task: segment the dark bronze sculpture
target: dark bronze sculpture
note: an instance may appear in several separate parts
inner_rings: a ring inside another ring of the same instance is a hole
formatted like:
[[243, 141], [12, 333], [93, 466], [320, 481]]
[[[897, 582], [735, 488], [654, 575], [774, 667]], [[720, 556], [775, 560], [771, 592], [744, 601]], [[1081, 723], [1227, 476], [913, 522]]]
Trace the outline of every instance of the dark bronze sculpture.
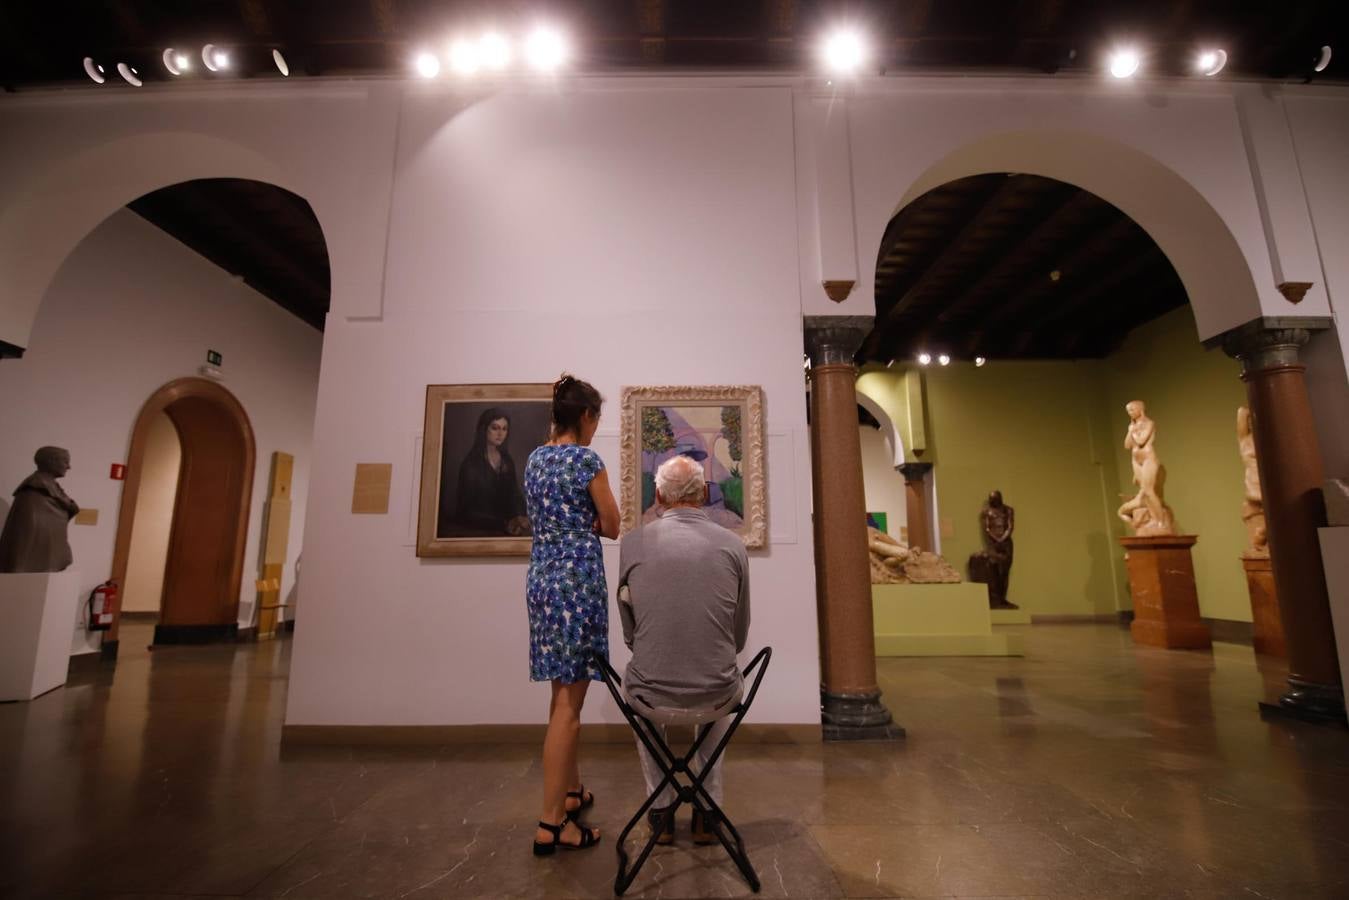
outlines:
[[1017, 605], [1010, 602], [1007, 598], [1013, 552], [1014, 509], [1004, 503], [1000, 491], [994, 490], [981, 510], [980, 519], [984, 550], [970, 557], [971, 579], [988, 583], [990, 608], [997, 609], [1018, 609]]
[[79, 507], [62, 489], [57, 479], [65, 476], [70, 468], [70, 455], [67, 450], [55, 447], [42, 447], [35, 455], [37, 471], [24, 480], [14, 492], [14, 501], [0, 533], [0, 573], [62, 572], [72, 564], [73, 558], [67, 535], [68, 522], [79, 512]]

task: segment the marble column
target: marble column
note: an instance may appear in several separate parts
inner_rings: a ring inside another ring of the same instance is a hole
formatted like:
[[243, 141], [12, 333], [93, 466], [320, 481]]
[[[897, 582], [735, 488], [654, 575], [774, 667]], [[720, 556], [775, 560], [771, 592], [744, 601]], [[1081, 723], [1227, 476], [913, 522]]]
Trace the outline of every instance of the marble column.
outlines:
[[936, 552], [932, 537], [931, 523], [926, 502], [926, 490], [925, 477], [932, 467], [932, 463], [905, 463], [897, 467], [905, 481], [907, 542], [910, 547], [916, 547], [929, 552]]
[[1249, 402], [1256, 425], [1254, 430], [1271, 559], [1289, 660], [1288, 690], [1272, 708], [1312, 721], [1344, 721], [1345, 708], [1328, 596], [1317, 531], [1326, 521], [1322, 492], [1323, 465], [1299, 352], [1311, 334], [1299, 320], [1262, 320], [1250, 322], [1223, 335], [1223, 350], [1242, 362]]
[[869, 317], [807, 317], [805, 334], [810, 363], [810, 399], [815, 562], [822, 673], [822, 718], [825, 740], [889, 739], [904, 736], [881, 700], [876, 674], [868, 542], [855, 383], [857, 372], [853, 357], [872, 324]]

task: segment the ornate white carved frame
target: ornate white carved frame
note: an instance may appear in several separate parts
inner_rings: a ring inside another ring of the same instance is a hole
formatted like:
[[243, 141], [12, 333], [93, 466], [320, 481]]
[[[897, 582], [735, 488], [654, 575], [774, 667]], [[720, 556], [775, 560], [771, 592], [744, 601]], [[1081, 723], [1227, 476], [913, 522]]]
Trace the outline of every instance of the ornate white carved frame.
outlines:
[[661, 386], [625, 387], [622, 392], [621, 443], [621, 529], [624, 534], [637, 527], [641, 518], [641, 409], [652, 406], [722, 406], [739, 405], [741, 409], [743, 452], [741, 470], [745, 488], [744, 524], [737, 532], [751, 550], [767, 546], [766, 474], [764, 448], [763, 390], [757, 386], [732, 385], [728, 386]]

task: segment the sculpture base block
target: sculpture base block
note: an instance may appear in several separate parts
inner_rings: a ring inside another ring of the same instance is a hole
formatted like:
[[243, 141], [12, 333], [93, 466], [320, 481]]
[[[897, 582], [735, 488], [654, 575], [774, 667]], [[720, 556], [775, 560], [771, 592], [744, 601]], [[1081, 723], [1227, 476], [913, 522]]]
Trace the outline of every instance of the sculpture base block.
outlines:
[[68, 569], [58, 573], [0, 574], [0, 609], [4, 609], [5, 625], [0, 630], [0, 701], [27, 701], [63, 685], [66, 681], [71, 653], [71, 645], [80, 604], [80, 575], [78, 571]]
[[1130, 627], [1135, 643], [1169, 649], [1209, 649], [1212, 644], [1210, 631], [1200, 618], [1191, 549], [1198, 539], [1192, 535], [1121, 537], [1120, 542], [1124, 548], [1135, 617]]
[[1242, 556], [1242, 564], [1245, 571], [1253, 619], [1253, 645], [1257, 653], [1278, 657], [1286, 658], [1287, 652], [1271, 561], [1268, 556]]
[[985, 585], [969, 582], [949, 584], [885, 584], [872, 586], [873, 617], [876, 655], [881, 657], [934, 656], [1020, 656], [1024, 654], [1022, 636], [1018, 634], [994, 634]]

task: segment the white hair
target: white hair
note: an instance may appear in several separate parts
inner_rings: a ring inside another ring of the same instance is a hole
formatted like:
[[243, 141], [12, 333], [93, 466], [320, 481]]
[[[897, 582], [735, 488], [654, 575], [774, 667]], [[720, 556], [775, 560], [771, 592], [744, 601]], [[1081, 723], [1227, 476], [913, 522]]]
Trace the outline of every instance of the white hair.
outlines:
[[659, 493], [667, 504], [701, 504], [704, 490], [704, 474], [702, 466], [690, 457], [682, 455], [676, 455], [661, 465], [656, 474], [656, 486]]

